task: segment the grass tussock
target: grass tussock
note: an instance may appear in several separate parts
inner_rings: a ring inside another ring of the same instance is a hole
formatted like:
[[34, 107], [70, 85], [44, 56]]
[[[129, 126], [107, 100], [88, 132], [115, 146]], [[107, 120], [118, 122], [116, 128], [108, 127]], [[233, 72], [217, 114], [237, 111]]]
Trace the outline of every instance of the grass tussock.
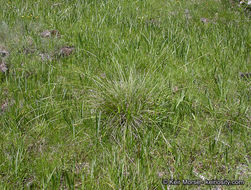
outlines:
[[101, 112], [105, 119], [106, 125], [116, 127], [125, 127], [130, 126], [136, 129], [138, 127], [149, 124], [151, 115], [155, 115], [157, 111], [156, 107], [160, 96], [164, 94], [168, 95], [168, 90], [163, 83], [163, 79], [156, 77], [156, 72], [154, 76], [154, 74], [147, 73], [141, 74], [136, 72], [136, 70], [131, 68], [126, 73], [121, 67], [117, 67], [115, 74], [110, 79], [108, 78], [97, 77], [93, 78], [95, 85], [90, 94], [90, 104], [93, 109], [97, 112]]

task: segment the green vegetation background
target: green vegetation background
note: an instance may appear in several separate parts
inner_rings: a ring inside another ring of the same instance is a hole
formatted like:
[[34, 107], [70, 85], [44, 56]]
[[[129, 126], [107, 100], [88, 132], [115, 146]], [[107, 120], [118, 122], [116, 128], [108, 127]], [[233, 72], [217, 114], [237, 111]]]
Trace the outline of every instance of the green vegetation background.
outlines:
[[[240, 77], [240, 72], [247, 73], [251, 71], [250, 56], [251, 32], [250, 18], [244, 10], [226, 0], [176, 0], [92, 0], [38, 1], [18, 0], [8, 1], [0, 0], [0, 45], [10, 53], [9, 57], [0, 59], [8, 68], [7, 72], [0, 72], [0, 189], [167, 189], [166, 185], [161, 184], [162, 179], [238, 179], [245, 180], [245, 185], [226, 187], [230, 189], [250, 189], [251, 145], [250, 78]], [[70, 56], [60, 56], [60, 48], [73, 45], [74, 51]], [[60, 35], [43, 38], [40, 34], [47, 29], [59, 31]], [[195, 186], [178, 186], [170, 188], [181, 189], [200, 188]], [[206, 185], [200, 189], [209, 189]]]

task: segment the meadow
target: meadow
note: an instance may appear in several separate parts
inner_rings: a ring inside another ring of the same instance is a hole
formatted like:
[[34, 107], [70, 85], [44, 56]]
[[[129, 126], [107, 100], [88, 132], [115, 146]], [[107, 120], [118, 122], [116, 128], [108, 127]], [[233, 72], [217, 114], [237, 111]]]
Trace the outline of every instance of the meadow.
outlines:
[[[250, 189], [251, 185], [251, 95], [250, 77], [251, 67], [251, 29], [250, 14], [232, 1], [224, 0], [70, 0], [62, 1], [0, 0], [0, 184], [0, 189], [136, 189]], [[243, 180], [246, 184], [229, 186], [215, 185], [167, 185], [162, 183], [162, 179], [214, 180]]]

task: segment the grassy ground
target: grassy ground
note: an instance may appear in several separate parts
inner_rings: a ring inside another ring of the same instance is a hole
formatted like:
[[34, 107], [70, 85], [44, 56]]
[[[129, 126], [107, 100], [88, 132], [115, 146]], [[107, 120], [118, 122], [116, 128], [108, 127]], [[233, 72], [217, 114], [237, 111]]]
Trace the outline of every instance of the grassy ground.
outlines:
[[[0, 72], [0, 189], [172, 189], [213, 189], [217, 186], [168, 186], [162, 184], [162, 179], [210, 179], [244, 180], [246, 185], [236, 186], [218, 186], [218, 189], [249, 189], [251, 184], [251, 144], [250, 78], [240, 77], [240, 72], [246, 73], [251, 71], [250, 57], [251, 27], [249, 18], [239, 7], [230, 5], [227, 0], [195, 0], [191, 1], [155, 0], [103, 0], [27, 1], [13, 0], [8, 2], [0, 0], [0, 46], [8, 51], [10, 56], [1, 57], [1, 62], [9, 69], [5, 72]], [[73, 46], [74, 50], [70, 56], [62, 56], [61, 47]], [[46, 30], [56, 30], [61, 34], [45, 38], [40, 33]]]

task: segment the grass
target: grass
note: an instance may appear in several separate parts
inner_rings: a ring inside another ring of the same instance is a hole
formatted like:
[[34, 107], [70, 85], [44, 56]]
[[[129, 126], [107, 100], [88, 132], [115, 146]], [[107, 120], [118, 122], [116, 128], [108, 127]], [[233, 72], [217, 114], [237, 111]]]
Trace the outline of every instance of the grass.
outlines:
[[[148, 0], [142, 1], [122, 0], [50, 1], [21, 1], [15, 0], [7, 2], [0, 0], [0, 46], [6, 48], [10, 54], [7, 58], [0, 58], [8, 67], [7, 73], [0, 72], [0, 107], [0, 189], [192, 189], [213, 189], [217, 186], [166, 186], [162, 184], [162, 179], [210, 179], [244, 180], [246, 184], [239, 186], [218, 186], [222, 189], [250, 189], [251, 157], [250, 78], [241, 78], [239, 72], [247, 73], [251, 71], [250, 62], [251, 27], [249, 15], [241, 8], [230, 4], [225, 0], [183, 1]], [[57, 56], [60, 49], [66, 46], [75, 46], [74, 52], [68, 56]], [[52, 36], [48, 38], [41, 37], [40, 33], [48, 29], [59, 31], [60, 37]], [[41, 54], [51, 58], [42, 60]]]

